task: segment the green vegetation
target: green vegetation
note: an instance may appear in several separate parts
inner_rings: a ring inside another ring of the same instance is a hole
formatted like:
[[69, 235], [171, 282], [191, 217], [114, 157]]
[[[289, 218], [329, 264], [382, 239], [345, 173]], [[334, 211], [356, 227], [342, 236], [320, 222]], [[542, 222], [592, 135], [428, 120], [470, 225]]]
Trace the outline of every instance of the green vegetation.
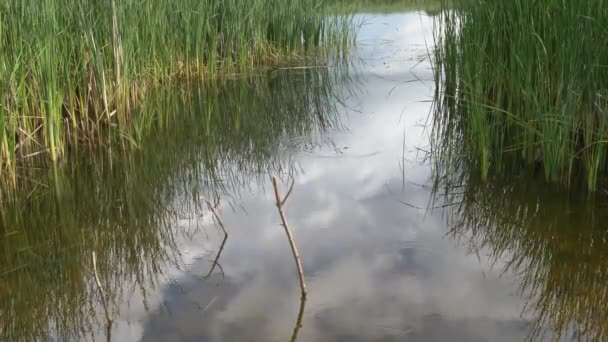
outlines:
[[330, 0], [336, 5], [340, 11], [350, 12], [377, 13], [389, 13], [421, 10], [433, 14], [441, 9], [441, 0]]
[[529, 340], [572, 341], [600, 341], [608, 338], [608, 312], [604, 309], [608, 290], [608, 213], [605, 208], [606, 203], [593, 202], [583, 193], [575, 194], [557, 184], [543, 184], [525, 177], [491, 177], [483, 182], [478, 171], [462, 169], [437, 180], [434, 191], [436, 196], [435, 206], [449, 205], [451, 215], [447, 215], [451, 236], [470, 247], [471, 253], [479, 255], [497, 267], [504, 267], [504, 271], [515, 276], [521, 286], [520, 293], [526, 300], [527, 305], [524, 309], [533, 319]]
[[447, 155], [466, 154], [486, 179], [490, 173], [507, 173], [521, 169], [541, 171], [547, 180], [585, 187], [592, 192], [606, 186], [606, 155], [608, 136], [608, 77], [605, 71], [608, 64], [608, 52], [600, 42], [608, 41], [608, 3], [601, 0], [562, 1], [540, 0], [535, 1], [521, 0], [454, 0], [449, 7], [445, 3], [436, 28], [435, 74], [437, 83], [436, 134], [445, 137], [438, 145]]
[[68, 152], [81, 146], [110, 148], [111, 142], [120, 136], [133, 144], [132, 125], [144, 119], [134, 113], [152, 113], [144, 108], [151, 91], [170, 83], [250, 71], [254, 67], [274, 65], [313, 53], [319, 47], [344, 47], [348, 40], [349, 16], [326, 17], [324, 0], [212, 0], [140, 1], [128, 0], [86, 1], [76, 0], [56, 1], [52, 0], [32, 1], [6, 0], [0, 6], [0, 176], [5, 183], [17, 183], [24, 160], [43, 155], [55, 162], [62, 159]]
[[106, 153], [76, 155], [47, 174], [46, 170], [30, 169], [26, 179], [18, 179], [22, 194], [3, 204], [0, 219], [0, 340], [15, 341], [61, 340], [91, 340], [105, 331], [99, 292], [93, 279], [91, 252], [96, 252], [99, 272], [111, 311], [118, 315], [119, 305], [130, 298], [134, 289], [140, 290], [145, 301], [147, 291], [157, 283], [168, 267], [179, 262], [178, 236], [199, 233], [202, 214], [208, 215], [205, 200], [221, 199], [224, 206], [260, 177], [267, 181], [268, 173], [283, 175], [295, 171], [290, 161], [292, 151], [323, 141], [328, 131], [339, 126], [335, 96], [348, 89], [341, 88], [342, 80], [331, 75], [336, 71], [323, 68], [294, 72], [275, 71], [266, 76], [254, 76], [237, 80], [211, 81], [183, 87], [156, 89], [150, 94], [155, 112], [145, 116], [159, 118], [141, 123], [150, 133], [140, 139], [147, 148], [121, 150], [110, 155]]

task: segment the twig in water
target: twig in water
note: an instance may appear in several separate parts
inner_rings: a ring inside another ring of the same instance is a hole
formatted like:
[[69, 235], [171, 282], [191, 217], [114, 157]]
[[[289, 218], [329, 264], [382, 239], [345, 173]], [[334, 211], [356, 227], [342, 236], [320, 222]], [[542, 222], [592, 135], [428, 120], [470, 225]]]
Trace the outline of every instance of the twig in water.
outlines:
[[[283, 199], [280, 204], [281, 204], [281, 207], [284, 206], [284, 205], [286, 201], [290, 195], [292, 191], [294, 186], [295, 180], [292, 179], [292, 182], [288, 191], [288, 192]], [[275, 184], [275, 190], [276, 188], [276, 182]]]
[[290, 341], [292, 342], [296, 342], [297, 341], [298, 333], [302, 326], [302, 322], [304, 314], [305, 308], [306, 298], [302, 296], [300, 303], [300, 307], [297, 320], [293, 331], [292, 337]]
[[424, 210], [424, 208], [413, 205], [404, 201], [400, 200], [397, 199], [396, 201], [406, 206], [411, 208], [420, 210]]
[[300, 283], [301, 293], [301, 297], [305, 299], [307, 295], [306, 287], [304, 279], [304, 274], [299, 254], [294, 240], [290, 230], [284, 211], [283, 207], [293, 188], [295, 181], [293, 181], [287, 194], [282, 200], [280, 196], [278, 182], [277, 178], [273, 176], [272, 180], [275, 192], [276, 201], [276, 205], [278, 209], [280, 217], [292, 251], [294, 260], [296, 264], [297, 269]]
[[107, 323], [106, 332], [106, 338], [108, 342], [112, 341], [111, 340], [111, 332], [113, 321], [110, 316], [105, 292], [101, 283], [98, 272], [97, 267], [96, 253], [92, 250], [92, 258], [94, 274], [95, 279], [97, 287], [100, 293], [102, 303], [104, 310]]
[[[228, 237], [228, 234], [224, 226], [224, 225], [219, 216], [215, 210], [214, 206], [208, 201], [207, 200], [207, 204], [209, 209], [212, 213], [215, 218], [222, 229], [224, 233], [224, 237], [218, 252], [208, 273], [205, 277], [205, 279], [211, 276], [216, 266], [219, 266], [222, 273], [223, 275], [223, 270], [221, 270], [221, 267], [218, 262], [225, 245]], [[219, 203], [219, 201], [216, 205], [216, 207]]]
[[212, 213], [215, 218], [226, 236], [228, 235], [224, 225], [219, 216], [215, 210], [214, 206], [208, 201], [207, 200], [207, 204], [209, 209]]

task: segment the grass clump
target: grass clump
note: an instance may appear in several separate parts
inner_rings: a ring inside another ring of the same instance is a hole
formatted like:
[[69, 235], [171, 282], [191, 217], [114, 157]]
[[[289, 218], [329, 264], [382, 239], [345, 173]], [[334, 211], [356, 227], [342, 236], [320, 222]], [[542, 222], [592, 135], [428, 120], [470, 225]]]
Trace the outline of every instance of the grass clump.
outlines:
[[107, 144], [111, 136], [130, 136], [133, 116], [151, 89], [160, 87], [169, 80], [212, 77], [216, 74], [239, 72], [255, 67], [270, 65], [318, 47], [339, 45], [347, 39], [348, 17], [325, 17], [323, 0], [160, 0], [144, 1], [124, 0], [84, 1], [78, 0], [25, 2], [16, 0], [8, 0], [0, 3], [0, 155], [2, 178], [16, 182], [18, 161], [39, 155], [48, 155], [54, 161], [61, 159], [67, 149], [83, 145], [96, 146]]
[[436, 133], [444, 138], [440, 145], [453, 154], [464, 152], [478, 168], [485, 179], [490, 172], [512, 172], [514, 167], [540, 171], [547, 180], [585, 186], [591, 192], [606, 185], [606, 144], [608, 136], [608, 75], [605, 71], [608, 64], [608, 51], [597, 42], [608, 41], [608, 3], [601, 0], [562, 1], [538, 0], [533, 1], [521, 0], [506, 1], [494, 0], [456, 0], [444, 5], [436, 27], [435, 73], [437, 85], [436, 120]]

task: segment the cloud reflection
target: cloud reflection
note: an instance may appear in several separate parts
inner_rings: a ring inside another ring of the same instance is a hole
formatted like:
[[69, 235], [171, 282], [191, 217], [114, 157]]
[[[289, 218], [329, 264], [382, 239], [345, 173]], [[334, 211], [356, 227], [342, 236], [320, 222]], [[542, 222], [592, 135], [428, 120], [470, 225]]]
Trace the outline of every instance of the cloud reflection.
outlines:
[[[347, 132], [337, 132], [333, 139], [341, 154], [332, 147], [311, 154], [302, 153], [298, 158], [303, 171], [296, 180], [295, 189], [286, 209], [303, 260], [309, 293], [300, 341], [508, 341], [525, 339], [529, 321], [519, 315], [524, 304], [517, 294], [515, 280], [508, 275], [501, 275], [487, 263], [445, 236], [447, 230], [440, 212], [435, 216], [414, 207], [425, 207], [429, 202], [430, 190], [414, 184], [427, 183], [430, 170], [419, 158], [417, 147], [426, 146], [427, 140], [422, 124], [428, 116], [432, 89], [425, 83], [403, 81], [431, 78], [428, 62], [419, 63], [425, 54], [431, 28], [429, 19], [418, 13], [370, 17], [360, 36], [360, 53], [364, 61], [357, 67], [364, 80], [363, 92], [351, 102], [360, 112], [345, 113]], [[291, 336], [299, 305], [299, 291], [295, 267], [273, 203], [270, 184], [257, 185], [241, 201], [247, 212], [223, 210], [224, 220], [231, 233], [220, 261], [226, 277], [216, 276], [204, 282], [195, 274], [205, 274], [208, 263], [197, 263], [180, 282], [179, 291], [170, 287], [163, 288], [163, 296], [171, 310], [156, 310], [145, 324], [144, 340], [241, 341], [284, 341]]]

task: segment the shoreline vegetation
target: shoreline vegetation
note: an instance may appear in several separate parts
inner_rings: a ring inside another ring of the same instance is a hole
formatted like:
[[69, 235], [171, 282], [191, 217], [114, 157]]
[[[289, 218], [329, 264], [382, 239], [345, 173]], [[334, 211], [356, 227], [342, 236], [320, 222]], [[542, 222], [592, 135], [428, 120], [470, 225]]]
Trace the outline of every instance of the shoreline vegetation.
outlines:
[[155, 89], [198, 80], [285, 66], [327, 64], [330, 53], [340, 54], [349, 43], [351, 24], [350, 15], [328, 16], [325, 0], [223, 0], [134, 1], [130, 0], [86, 1], [69, 0], [61, 2], [61, 6], [55, 1], [28, 2], [9, 0], [0, 5], [0, 135], [0, 177], [4, 186], [16, 187], [23, 169], [41, 164], [56, 165], [70, 152], [82, 149], [103, 149], [111, 152], [113, 145], [136, 145], [146, 123], [158, 119], [148, 116], [156, 111], [148, 109], [148, 95]]
[[433, 15], [439, 12], [441, 8], [441, 0], [332, 0], [335, 7], [334, 12], [343, 12], [350, 13], [352, 12], [377, 14], [388, 14], [397, 12], [412, 11], [423, 11], [430, 15]]
[[[449, 6], [445, 0], [435, 30], [434, 70], [437, 87], [435, 110], [435, 151], [452, 158], [465, 156], [467, 163], [476, 167], [484, 180], [493, 175], [526, 173], [543, 177], [546, 181], [563, 184], [572, 189], [581, 188], [592, 192], [605, 189], [608, 184], [606, 168], [606, 153], [608, 138], [608, 79], [605, 72], [608, 62], [608, 51], [598, 43], [608, 40], [608, 4], [600, 0], [565, 1], [485, 0], [451, 0]], [[447, 172], [456, 166], [443, 165]]]
[[[55, 340], [64, 341], [99, 340], [106, 335], [104, 306], [116, 316], [127, 296], [141, 296], [145, 301], [154, 299], [153, 288], [166, 279], [167, 269], [180, 266], [179, 240], [213, 234], [208, 200], [228, 208], [238, 205], [238, 200], [247, 187], [267, 179], [269, 174], [281, 175], [281, 181], [300, 172], [290, 153], [324, 143], [332, 131], [340, 128], [339, 106], [333, 98], [348, 95], [350, 82], [336, 77], [330, 69], [309, 69], [296, 71], [277, 71], [270, 77], [254, 75], [237, 79], [207, 81], [193, 88], [182, 87], [154, 89], [150, 97], [158, 119], [149, 121], [144, 129], [150, 133], [141, 138], [142, 149], [126, 149], [111, 155], [85, 152], [66, 163], [58, 164], [56, 174], [33, 169], [26, 176], [49, 185], [31, 189], [34, 195], [28, 198], [16, 197], [1, 207], [0, 228], [4, 236], [0, 247], [0, 340], [21, 341]], [[209, 264], [209, 277], [219, 277], [221, 270]], [[96, 252], [98, 272], [93, 272], [91, 252]], [[95, 283], [98, 275], [101, 287]], [[98, 289], [103, 287], [105, 296]]]

